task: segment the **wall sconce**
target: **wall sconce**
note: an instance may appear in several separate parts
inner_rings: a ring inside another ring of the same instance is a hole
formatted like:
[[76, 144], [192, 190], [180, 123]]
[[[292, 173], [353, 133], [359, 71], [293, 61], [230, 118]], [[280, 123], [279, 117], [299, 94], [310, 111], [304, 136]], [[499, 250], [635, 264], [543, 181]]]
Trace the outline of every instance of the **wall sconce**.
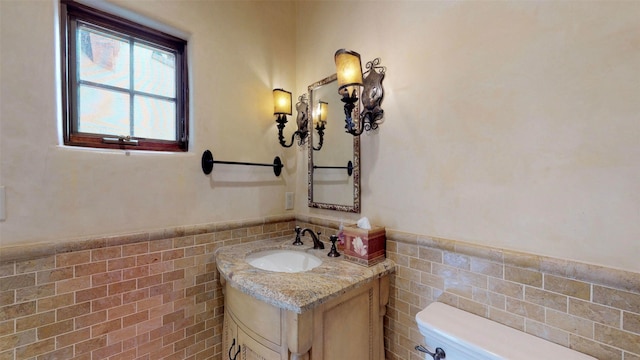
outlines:
[[306, 101], [306, 94], [299, 97], [299, 101], [296, 106], [298, 112], [297, 117], [297, 123], [298, 129], [292, 134], [291, 141], [287, 146], [284, 138], [283, 131], [288, 121], [286, 115], [292, 115], [292, 108], [291, 93], [282, 89], [273, 89], [274, 105], [274, 115], [278, 115], [276, 122], [277, 123], [279, 143], [284, 147], [290, 147], [294, 144], [295, 135], [299, 136], [298, 146], [305, 144], [308, 134], [308, 105]]
[[[380, 58], [374, 59], [366, 64], [367, 69], [363, 74], [361, 64], [360, 56], [357, 52], [341, 49], [336, 52], [334, 57], [336, 65], [337, 78], [339, 90], [338, 91], [342, 96], [341, 101], [345, 103], [344, 107], [345, 117], [345, 127], [346, 131], [354, 136], [359, 136], [364, 131], [376, 130], [381, 123], [384, 112], [380, 105], [382, 101], [384, 93], [382, 85], [386, 70], [386, 67], [380, 66]], [[358, 100], [357, 91], [362, 86], [361, 101], [363, 108], [362, 112], [358, 116], [358, 121], [354, 121], [353, 116], [353, 111]]]
[[322, 148], [323, 144], [323, 140], [325, 128], [327, 120], [328, 107], [328, 103], [323, 101], [319, 101], [317, 108], [317, 115], [315, 118], [315, 125], [316, 123], [315, 129], [319, 135], [319, 142], [318, 147], [312, 146], [314, 150], [318, 151]]

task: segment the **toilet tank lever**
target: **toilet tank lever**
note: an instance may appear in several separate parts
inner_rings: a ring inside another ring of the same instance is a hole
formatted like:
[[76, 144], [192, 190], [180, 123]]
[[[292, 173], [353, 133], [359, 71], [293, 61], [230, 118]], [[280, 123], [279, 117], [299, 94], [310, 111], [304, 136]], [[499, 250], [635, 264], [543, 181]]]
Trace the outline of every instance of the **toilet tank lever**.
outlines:
[[431, 352], [423, 346], [422, 345], [418, 345], [414, 347], [417, 351], [425, 353], [432, 356], [434, 360], [446, 359], [446, 354], [444, 350], [442, 348], [438, 347], [437, 347], [433, 353]]

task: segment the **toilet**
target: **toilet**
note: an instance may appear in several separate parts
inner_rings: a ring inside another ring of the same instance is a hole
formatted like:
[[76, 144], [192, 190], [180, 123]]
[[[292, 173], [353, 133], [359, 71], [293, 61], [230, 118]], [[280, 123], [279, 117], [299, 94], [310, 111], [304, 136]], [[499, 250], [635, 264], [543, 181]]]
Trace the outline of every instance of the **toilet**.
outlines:
[[439, 347], [438, 355], [425, 354], [425, 359], [466, 360], [530, 360], [551, 359], [574, 360], [595, 360], [595, 358], [501, 324], [442, 303], [435, 302], [429, 305], [416, 315], [417, 324], [426, 344], [420, 351], [428, 351], [434, 354]]

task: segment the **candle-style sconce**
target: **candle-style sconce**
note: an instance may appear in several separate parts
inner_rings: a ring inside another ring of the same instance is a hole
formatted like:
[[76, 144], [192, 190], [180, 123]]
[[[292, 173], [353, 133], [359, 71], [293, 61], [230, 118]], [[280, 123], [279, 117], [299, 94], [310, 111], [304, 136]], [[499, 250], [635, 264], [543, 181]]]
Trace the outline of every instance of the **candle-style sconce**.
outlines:
[[[341, 49], [336, 52], [334, 57], [336, 66], [338, 85], [338, 92], [342, 97], [341, 101], [345, 103], [344, 107], [345, 119], [345, 127], [346, 131], [354, 136], [359, 136], [365, 131], [376, 130], [383, 121], [384, 110], [380, 107], [384, 94], [384, 90], [382, 84], [386, 71], [386, 67], [380, 65], [380, 58], [377, 58], [365, 64], [367, 69], [363, 74], [361, 63], [360, 56], [357, 52], [343, 49]], [[361, 100], [363, 111], [359, 114], [353, 115], [355, 104]], [[358, 100], [357, 90], [362, 87], [361, 99]], [[353, 119], [356, 115], [358, 117], [357, 121]]]
[[318, 151], [322, 149], [324, 138], [324, 132], [326, 128], [328, 108], [328, 103], [323, 101], [319, 101], [316, 111], [317, 117], [316, 115], [314, 120], [315, 126], [315, 130], [317, 131], [319, 139], [318, 145], [317, 147], [312, 145], [313, 150]]
[[287, 144], [284, 137], [283, 131], [288, 121], [286, 116], [292, 114], [291, 92], [281, 89], [273, 89], [274, 105], [274, 115], [278, 115], [276, 120], [278, 131], [278, 137], [280, 145], [287, 148], [292, 146], [295, 141], [295, 137], [298, 136], [298, 145], [300, 146], [304, 145], [308, 136], [308, 104], [306, 101], [306, 94], [299, 97], [299, 101], [296, 105], [297, 113], [297, 117], [296, 121], [297, 125], [297, 129], [292, 135], [290, 144]]

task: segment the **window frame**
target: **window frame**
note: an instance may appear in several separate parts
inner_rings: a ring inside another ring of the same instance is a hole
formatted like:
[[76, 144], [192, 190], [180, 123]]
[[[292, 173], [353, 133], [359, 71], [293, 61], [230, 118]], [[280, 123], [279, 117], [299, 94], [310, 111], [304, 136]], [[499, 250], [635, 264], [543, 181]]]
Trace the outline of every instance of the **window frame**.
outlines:
[[[61, 20], [61, 40], [62, 90], [62, 123], [64, 145], [72, 146], [134, 150], [169, 151], [183, 152], [188, 150], [189, 132], [188, 101], [189, 97], [187, 59], [187, 41], [135, 22], [76, 2], [72, 0], [60, 0]], [[176, 141], [138, 137], [124, 138], [117, 135], [107, 134], [84, 133], [78, 132], [77, 67], [76, 36], [75, 32], [78, 21], [122, 35], [128, 38], [173, 52], [176, 56], [175, 78], [176, 110]]]

